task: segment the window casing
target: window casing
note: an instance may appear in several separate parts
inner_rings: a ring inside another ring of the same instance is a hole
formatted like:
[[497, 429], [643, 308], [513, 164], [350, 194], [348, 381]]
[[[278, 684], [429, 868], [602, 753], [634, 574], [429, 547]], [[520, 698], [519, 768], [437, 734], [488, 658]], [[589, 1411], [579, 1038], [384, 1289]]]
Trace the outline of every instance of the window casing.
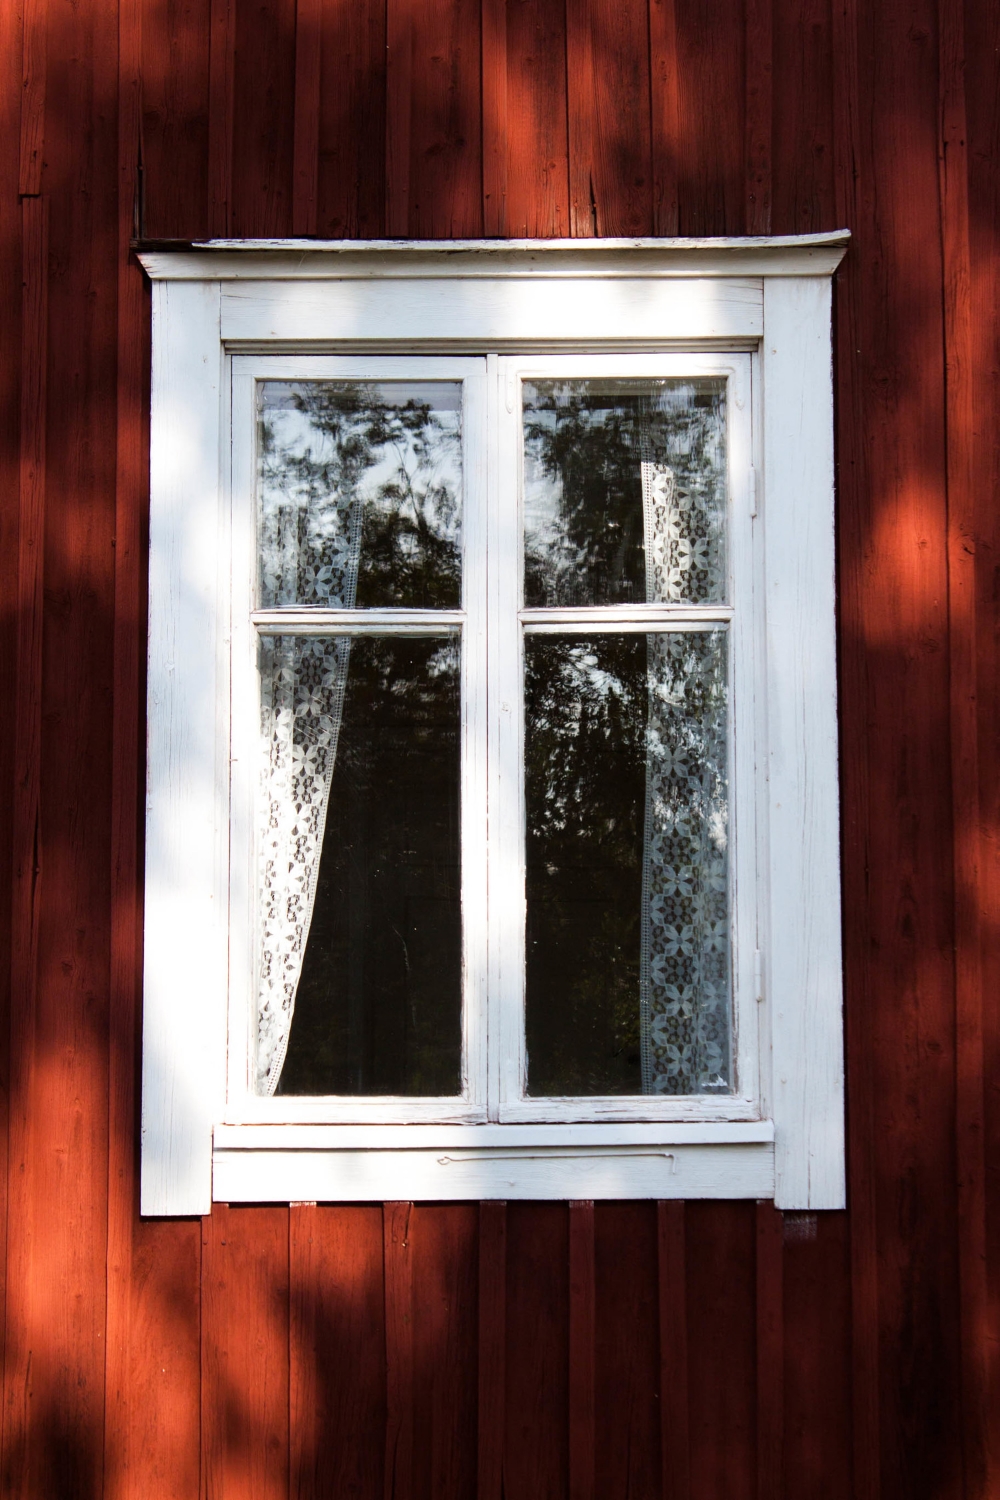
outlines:
[[[226, 1200], [491, 1197], [774, 1196], [780, 1207], [837, 1207], [844, 1198], [833, 604], [830, 278], [844, 245], [815, 237], [789, 242], [648, 242], [626, 246], [309, 247], [307, 255], [246, 244], [143, 257], [155, 284], [150, 617], [150, 758], [144, 1066], [143, 1211], [205, 1212], [213, 1196]], [[460, 652], [461, 1066], [455, 1093], [267, 1093], [261, 1085], [261, 652], [296, 639], [353, 643], [455, 641]], [[603, 1093], [532, 1090], [525, 1038], [525, 660], [588, 662], [589, 680], [604, 681], [600, 650], [656, 660], [682, 642], [716, 643], [724, 663], [728, 977], [732, 1047], [716, 1088]], [[417, 609], [374, 603], [327, 609], [264, 597], [260, 582], [260, 404], [265, 390], [394, 386], [461, 387], [461, 597], [455, 608]], [[524, 391], [545, 388], [648, 389], [701, 381], [725, 394], [725, 580], [714, 598], [530, 603], [522, 597], [525, 496]]]

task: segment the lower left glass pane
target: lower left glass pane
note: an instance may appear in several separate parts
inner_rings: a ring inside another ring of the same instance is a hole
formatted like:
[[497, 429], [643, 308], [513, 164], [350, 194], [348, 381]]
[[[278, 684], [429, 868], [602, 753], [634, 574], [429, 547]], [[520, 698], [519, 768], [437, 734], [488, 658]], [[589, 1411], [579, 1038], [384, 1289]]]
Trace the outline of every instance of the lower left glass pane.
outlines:
[[259, 648], [263, 765], [258, 820], [258, 1020], [256, 1088], [261, 1094], [446, 1096], [461, 1092], [462, 956], [460, 848], [460, 642], [458, 636], [425, 638], [360, 635], [353, 637], [261, 637]]

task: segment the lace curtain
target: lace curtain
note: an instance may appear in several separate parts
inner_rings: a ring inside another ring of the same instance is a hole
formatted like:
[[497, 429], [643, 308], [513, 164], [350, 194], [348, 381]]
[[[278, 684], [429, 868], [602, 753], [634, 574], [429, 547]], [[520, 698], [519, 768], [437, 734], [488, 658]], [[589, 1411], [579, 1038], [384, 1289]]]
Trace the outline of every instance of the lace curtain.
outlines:
[[[287, 1050], [301, 968], [312, 915], [347, 682], [351, 643], [349, 637], [319, 638], [289, 636], [263, 637], [260, 644], [261, 724], [267, 759], [263, 773], [263, 825], [259, 848], [259, 888], [262, 894], [257, 1054], [257, 1091], [264, 1095], [275, 1093]], [[264, 599], [332, 608], [354, 608], [361, 550], [362, 500], [353, 489], [327, 497], [323, 507], [311, 506], [289, 486], [262, 485], [260, 536]]]
[[[715, 629], [648, 634], [647, 639], [648, 712], [640, 954], [640, 1055], [643, 1093], [675, 1095], [717, 1091], [729, 1087], [729, 947], [727, 837], [725, 632]], [[681, 486], [668, 465], [646, 458], [641, 461], [647, 602], [690, 602], [723, 598], [720, 547], [713, 545], [711, 508]]]

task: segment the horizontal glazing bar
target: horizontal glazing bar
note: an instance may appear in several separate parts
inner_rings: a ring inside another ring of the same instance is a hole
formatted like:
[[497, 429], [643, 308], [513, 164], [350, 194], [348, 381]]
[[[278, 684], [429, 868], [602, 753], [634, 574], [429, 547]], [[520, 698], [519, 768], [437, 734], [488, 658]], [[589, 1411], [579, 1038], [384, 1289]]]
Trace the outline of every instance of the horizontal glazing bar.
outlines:
[[466, 619], [463, 611], [401, 610], [326, 610], [322, 609], [254, 611], [251, 616], [252, 623], [262, 635], [319, 635], [342, 634], [353, 635], [373, 633], [391, 635], [441, 636], [460, 633]]
[[520, 611], [519, 618], [526, 629], [592, 628], [597, 629], [618, 628], [631, 621], [641, 628], [662, 625], [671, 627], [688, 623], [695, 625], [727, 624], [734, 616], [734, 608], [721, 604], [703, 605], [629, 605], [525, 609]]
[[556, 620], [529, 618], [523, 622], [524, 634], [529, 635], [566, 635], [581, 636], [599, 634], [641, 634], [675, 632], [704, 632], [729, 628], [731, 616], [723, 615], [692, 617], [684, 615], [661, 615], [648, 615], [637, 619], [629, 615], [619, 615], [609, 618]]

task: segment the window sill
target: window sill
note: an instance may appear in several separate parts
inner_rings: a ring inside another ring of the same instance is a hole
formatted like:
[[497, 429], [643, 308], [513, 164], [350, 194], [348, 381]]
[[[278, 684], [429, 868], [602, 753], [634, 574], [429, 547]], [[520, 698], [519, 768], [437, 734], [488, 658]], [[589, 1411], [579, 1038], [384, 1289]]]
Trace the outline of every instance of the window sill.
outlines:
[[775, 1189], [773, 1121], [747, 1122], [550, 1126], [215, 1126], [212, 1199], [225, 1202], [369, 1201], [668, 1198], [773, 1198]]

